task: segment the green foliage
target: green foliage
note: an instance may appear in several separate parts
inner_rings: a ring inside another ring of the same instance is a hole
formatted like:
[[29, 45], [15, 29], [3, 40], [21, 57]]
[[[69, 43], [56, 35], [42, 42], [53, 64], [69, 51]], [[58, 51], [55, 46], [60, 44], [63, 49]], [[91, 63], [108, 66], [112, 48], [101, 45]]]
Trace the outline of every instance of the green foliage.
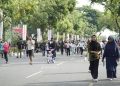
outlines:
[[66, 18], [62, 20], [57, 23], [57, 29], [56, 33], [57, 31], [61, 33], [59, 34], [63, 34], [63, 32], [66, 33], [73, 33], [73, 24], [68, 20], [70, 19]]
[[[99, 3], [105, 6], [105, 8], [107, 13], [110, 12], [110, 14], [109, 15], [111, 16], [111, 20], [109, 20], [113, 22], [114, 23], [109, 23], [109, 27], [112, 28], [116, 29], [114, 30], [119, 30], [119, 34], [120, 32], [120, 21], [119, 23], [120, 19], [119, 16], [120, 18], [120, 0], [91, 0], [93, 4], [94, 3]], [[108, 16], [108, 17], [109, 17], [109, 16]]]
[[41, 28], [42, 34], [45, 40], [47, 37], [47, 30], [50, 29], [54, 29], [55, 34], [57, 32], [59, 32], [62, 36], [63, 32], [65, 33], [76, 34], [82, 36], [88, 37], [92, 34], [93, 34], [97, 31], [101, 30], [104, 26], [108, 27], [111, 29], [115, 28], [115, 30], [119, 30], [117, 29], [120, 28], [120, 0], [91, 0], [92, 3], [99, 3], [105, 6], [106, 10], [106, 12], [104, 13], [97, 11], [91, 8], [91, 6], [85, 6], [75, 9], [76, 1], [77, 0], [0, 0], [0, 10], [1, 8], [4, 14], [3, 19], [0, 16], [0, 20], [3, 20], [4, 22], [4, 30], [6, 31], [12, 27], [10, 26], [15, 26], [19, 24], [26, 24], [28, 25], [29, 33], [35, 33], [37, 28]]

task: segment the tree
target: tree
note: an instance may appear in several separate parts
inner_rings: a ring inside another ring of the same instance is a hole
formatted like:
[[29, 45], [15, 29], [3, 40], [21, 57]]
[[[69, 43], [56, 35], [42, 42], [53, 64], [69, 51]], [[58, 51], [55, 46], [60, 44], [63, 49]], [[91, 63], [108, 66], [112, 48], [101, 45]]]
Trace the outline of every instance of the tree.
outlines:
[[85, 7], [81, 7], [76, 9], [79, 13], [74, 13], [74, 17], [73, 18], [75, 19], [72, 19], [76, 22], [73, 22], [73, 23], [76, 29], [76, 27], [79, 29], [75, 30], [82, 36], [89, 37], [90, 35], [95, 33], [95, 32], [100, 30], [99, 25], [98, 27], [99, 23], [98, 25], [99, 21], [98, 23], [99, 19], [99, 18], [101, 14], [101, 13], [93, 9], [89, 6], [83, 6]]
[[64, 22], [64, 18], [74, 10], [75, 6], [75, 0], [37, 0], [39, 1], [38, 3], [37, 10], [36, 8], [34, 15], [32, 16], [36, 16], [32, 18], [31, 25], [33, 25], [35, 27], [39, 27], [43, 30], [41, 31], [44, 32], [48, 30], [46, 29], [54, 29], [52, 28], [56, 29], [58, 24], [60, 24], [59, 21], [60, 23], [63, 19]]
[[114, 23], [115, 21], [116, 29], [118, 29], [119, 30], [119, 34], [120, 34], [120, 22], [119, 24], [120, 20], [120, 0], [91, 0], [92, 3], [99, 3], [105, 6], [107, 12], [109, 10], [111, 13], [111, 20], [112, 18]]

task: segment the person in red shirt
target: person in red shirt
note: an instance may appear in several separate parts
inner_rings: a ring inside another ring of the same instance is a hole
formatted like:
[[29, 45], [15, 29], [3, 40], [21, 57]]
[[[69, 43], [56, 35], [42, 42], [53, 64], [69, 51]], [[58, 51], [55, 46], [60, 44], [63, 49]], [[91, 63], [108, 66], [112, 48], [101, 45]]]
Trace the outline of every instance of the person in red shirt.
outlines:
[[10, 46], [8, 42], [5, 42], [3, 45], [3, 46], [4, 57], [7, 65], [8, 62], [8, 54]]

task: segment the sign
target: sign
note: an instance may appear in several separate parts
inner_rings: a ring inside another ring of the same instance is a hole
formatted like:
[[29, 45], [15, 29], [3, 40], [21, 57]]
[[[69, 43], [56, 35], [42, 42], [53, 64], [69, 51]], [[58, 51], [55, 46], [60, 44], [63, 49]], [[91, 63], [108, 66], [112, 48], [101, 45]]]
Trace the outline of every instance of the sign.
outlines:
[[67, 34], [67, 39], [69, 42], [69, 34]]
[[51, 40], [52, 36], [52, 30], [48, 30], [48, 40]]
[[71, 35], [71, 40], [74, 40], [74, 34]]
[[39, 27], [37, 30], [37, 42], [38, 42], [42, 41], [42, 37], [41, 30]]
[[80, 39], [78, 34], [77, 36], [77, 40], [79, 40]]
[[57, 32], [57, 41], [59, 41], [59, 32]]
[[65, 33], [63, 33], [63, 41], [65, 41]]
[[22, 28], [18, 27], [13, 27], [13, 29], [12, 29], [14, 33], [15, 33], [19, 36], [22, 37]]
[[22, 34], [22, 39], [25, 40], [26, 40], [27, 32], [27, 25], [23, 25]]

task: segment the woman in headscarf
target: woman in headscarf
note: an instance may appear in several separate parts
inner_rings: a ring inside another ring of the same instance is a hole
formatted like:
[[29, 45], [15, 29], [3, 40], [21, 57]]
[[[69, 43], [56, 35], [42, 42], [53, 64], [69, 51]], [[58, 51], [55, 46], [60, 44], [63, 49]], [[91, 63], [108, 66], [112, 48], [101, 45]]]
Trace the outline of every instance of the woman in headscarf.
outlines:
[[115, 42], [114, 38], [111, 36], [109, 36], [108, 39], [108, 41], [105, 47], [104, 54], [103, 55], [102, 62], [104, 62], [105, 57], [106, 59], [106, 66], [107, 78], [110, 80], [114, 80], [112, 79], [117, 78], [116, 74], [117, 62], [119, 59], [119, 53], [117, 45]]

